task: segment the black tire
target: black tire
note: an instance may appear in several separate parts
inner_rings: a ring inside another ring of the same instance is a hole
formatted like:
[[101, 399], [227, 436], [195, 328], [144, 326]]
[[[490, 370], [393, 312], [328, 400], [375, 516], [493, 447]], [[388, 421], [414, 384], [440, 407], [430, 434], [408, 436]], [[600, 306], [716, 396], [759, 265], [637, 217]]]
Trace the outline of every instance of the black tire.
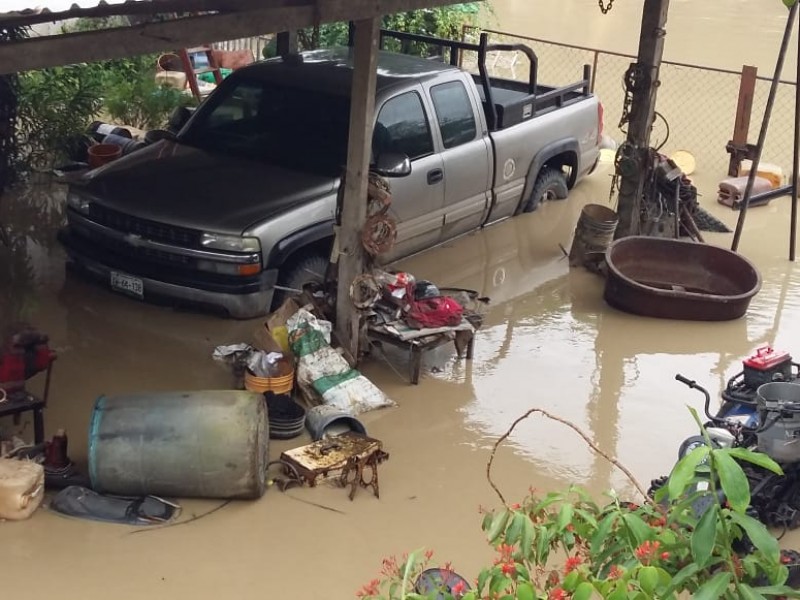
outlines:
[[[312, 283], [323, 283], [329, 262], [328, 258], [319, 254], [310, 254], [302, 254], [281, 269], [278, 281], [280, 287], [296, 290], [302, 290], [305, 285]], [[278, 289], [274, 296], [273, 306], [277, 307], [288, 298], [294, 296], [296, 292]]]
[[530, 197], [524, 207], [523, 212], [529, 213], [535, 211], [541, 204], [544, 201], [559, 199], [566, 199], [568, 195], [568, 185], [566, 175], [560, 170], [546, 167], [541, 170], [531, 193]]

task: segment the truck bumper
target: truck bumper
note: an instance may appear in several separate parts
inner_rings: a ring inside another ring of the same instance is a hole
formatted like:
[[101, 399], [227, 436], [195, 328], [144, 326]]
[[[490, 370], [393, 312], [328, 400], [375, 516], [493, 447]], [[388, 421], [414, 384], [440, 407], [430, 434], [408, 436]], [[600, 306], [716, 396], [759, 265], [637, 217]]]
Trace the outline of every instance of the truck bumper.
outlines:
[[71, 233], [69, 227], [64, 227], [58, 233], [58, 239], [66, 251], [74, 266], [81, 272], [111, 287], [111, 273], [115, 272], [134, 277], [142, 282], [143, 292], [142, 296], [130, 296], [145, 301], [170, 301], [175, 304], [186, 304], [194, 306], [212, 308], [225, 311], [229, 316], [238, 319], [248, 319], [265, 315], [270, 309], [278, 274], [277, 269], [264, 270], [259, 276], [249, 278], [240, 285], [202, 282], [200, 275], [194, 282], [186, 278], [157, 277], [140, 272], [134, 265], [117, 264], [111, 259], [108, 264], [97, 260], [92, 256], [98, 254], [80, 238]]

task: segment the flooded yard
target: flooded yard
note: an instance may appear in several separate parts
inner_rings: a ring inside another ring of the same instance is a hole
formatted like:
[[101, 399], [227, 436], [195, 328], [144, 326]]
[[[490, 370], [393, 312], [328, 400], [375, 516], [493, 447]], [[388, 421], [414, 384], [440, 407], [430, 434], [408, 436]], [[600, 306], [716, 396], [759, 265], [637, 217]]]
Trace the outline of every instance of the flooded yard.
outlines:
[[[570, 271], [559, 245], [567, 247], [583, 204], [606, 201], [611, 166], [606, 163], [563, 202], [550, 202], [533, 214], [514, 218], [401, 263], [403, 268], [445, 286], [474, 288], [492, 298], [472, 362], [457, 361], [447, 347], [428, 358], [420, 386], [408, 386], [403, 356], [375, 357], [362, 370], [400, 405], [362, 415], [370, 435], [382, 439], [391, 458], [380, 467], [381, 499], [362, 492], [350, 503], [344, 490], [326, 486], [281, 492], [272, 487], [258, 502], [234, 502], [196, 521], [220, 502], [185, 500], [181, 524], [153, 531], [63, 518], [42, 509], [29, 521], [3, 524], [5, 593], [23, 596], [34, 584], [37, 596], [57, 594], [67, 598], [129, 598], [266, 597], [313, 598], [321, 592], [333, 598], [348, 598], [377, 572], [381, 557], [426, 546], [471, 578], [490, 554], [480, 530], [479, 505], [492, 506], [497, 502], [483, 475], [491, 446], [519, 414], [538, 406], [575, 422], [606, 452], [622, 461], [644, 485], [671, 467], [680, 441], [695, 430], [686, 405], [700, 406], [701, 397], [672, 380], [676, 372], [699, 380], [716, 394], [756, 346], [767, 342], [800, 355], [796, 342], [800, 325], [800, 304], [794, 292], [800, 272], [786, 260], [789, 204], [785, 198], [750, 211], [741, 251], [760, 267], [765, 283], [745, 319], [722, 323], [680, 323], [636, 317], [611, 310], [602, 300], [603, 279], [580, 269]], [[18, 198], [5, 198], [0, 218], [12, 228], [12, 251], [3, 250], [2, 326], [22, 316], [49, 334], [59, 353], [46, 420], [48, 436], [61, 426], [68, 430], [72, 458], [85, 461], [88, 418], [97, 396], [152, 390], [216, 389], [231, 387], [231, 375], [210, 359], [215, 345], [249, 340], [254, 324], [137, 303], [64, 272], [63, 253], [53, 239], [64, 191], [57, 187], [34, 187]], [[530, 486], [549, 491], [576, 482], [599, 494], [613, 487], [625, 496], [633, 493], [626, 479], [561, 425], [536, 417], [520, 425], [498, 454], [496, 480], [508, 498], [521, 497]], [[737, 214], [707, 201], [704, 205], [732, 226]], [[271, 455], [305, 442], [306, 438], [271, 443]], [[714, 234], [709, 241], [728, 246], [731, 235]], [[30, 435], [30, 424], [22, 423], [23, 434]]]
[[[758, 266], [764, 283], [744, 319], [714, 324], [665, 321], [618, 313], [603, 302], [603, 278], [582, 269], [570, 270], [560, 246], [569, 248], [577, 218], [586, 203], [608, 204], [612, 165], [608, 161], [571, 193], [568, 201], [547, 203], [535, 213], [514, 218], [404, 261], [398, 266], [442, 286], [476, 289], [491, 299], [471, 362], [457, 360], [448, 346], [427, 357], [419, 387], [407, 384], [405, 357], [376, 353], [361, 369], [399, 405], [362, 415], [369, 434], [383, 441], [391, 458], [380, 467], [380, 501], [362, 490], [351, 503], [344, 490], [326, 486], [280, 491], [273, 487], [256, 502], [183, 501], [183, 516], [172, 526], [147, 530], [64, 518], [41, 508], [30, 521], [1, 523], [3, 596], [95, 600], [230, 598], [352, 598], [359, 587], [378, 573], [381, 557], [426, 547], [471, 580], [491, 555], [480, 527], [479, 506], [496, 506], [497, 499], [485, 479], [485, 465], [493, 444], [524, 411], [537, 406], [574, 422], [605, 452], [624, 463], [643, 485], [671, 469], [680, 442], [696, 430], [686, 405], [701, 408], [702, 397], [673, 380], [678, 372], [707, 386], [715, 398], [756, 347], [769, 343], [800, 358], [800, 268], [788, 261], [790, 201], [785, 197], [750, 211], [739, 251]], [[250, 340], [256, 324], [139, 303], [68, 273], [54, 232], [62, 219], [64, 188], [41, 183], [0, 200], [0, 221], [10, 229], [10, 248], [0, 247], [0, 330], [21, 319], [48, 334], [58, 354], [45, 421], [47, 437], [64, 427], [70, 439], [70, 454], [80, 465], [86, 461], [88, 420], [96, 397], [133, 392], [231, 388], [232, 375], [210, 358], [215, 346]], [[523, 496], [530, 486], [551, 491], [577, 482], [598, 495], [613, 488], [626, 498], [634, 494], [627, 479], [561, 424], [535, 417], [521, 424], [498, 453], [494, 478], [509, 500]], [[496, 0], [496, 17], [502, 29], [627, 52], [635, 49], [641, 3], [622, 0], [608, 17], [602, 17], [591, 0], [542, 0], [535, 11], [527, 0]], [[780, 1], [773, 9], [750, 13], [753, 2], [728, 2], [714, 30], [714, 64], [734, 68], [751, 59], [768, 70], [780, 32]], [[708, 3], [675, 2], [667, 54], [678, 61], [710, 47], [698, 32], [712, 17]], [[733, 227], [739, 214], [717, 204], [714, 191], [722, 173], [700, 171], [698, 182], [702, 206]], [[733, 56], [722, 44], [753, 17], [761, 31], [753, 45]], [[291, 442], [271, 442], [271, 457], [309, 440], [307, 434]], [[0, 420], [2, 430], [32, 436], [32, 424], [24, 419], [19, 426]], [[729, 248], [732, 234], [705, 234], [708, 242]], [[792, 532], [780, 542], [787, 547], [800, 547], [800, 535]], [[585, 21], [567, 17], [566, 4], [586, 15]], [[41, 392], [41, 375], [31, 387]]]

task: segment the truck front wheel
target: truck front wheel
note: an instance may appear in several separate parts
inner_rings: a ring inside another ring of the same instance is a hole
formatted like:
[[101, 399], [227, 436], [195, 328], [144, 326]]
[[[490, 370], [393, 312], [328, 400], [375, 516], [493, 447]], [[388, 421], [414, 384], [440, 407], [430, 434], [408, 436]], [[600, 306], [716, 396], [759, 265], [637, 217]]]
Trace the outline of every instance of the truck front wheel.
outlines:
[[278, 283], [274, 297], [273, 306], [278, 306], [287, 298], [298, 294], [305, 285], [312, 283], [323, 283], [329, 262], [327, 257], [317, 254], [309, 254], [301, 255], [281, 268]]
[[568, 185], [566, 175], [559, 169], [545, 167], [540, 172], [538, 176], [529, 199], [523, 209], [523, 212], [529, 213], [534, 211], [539, 207], [542, 202], [551, 200], [568, 198]]

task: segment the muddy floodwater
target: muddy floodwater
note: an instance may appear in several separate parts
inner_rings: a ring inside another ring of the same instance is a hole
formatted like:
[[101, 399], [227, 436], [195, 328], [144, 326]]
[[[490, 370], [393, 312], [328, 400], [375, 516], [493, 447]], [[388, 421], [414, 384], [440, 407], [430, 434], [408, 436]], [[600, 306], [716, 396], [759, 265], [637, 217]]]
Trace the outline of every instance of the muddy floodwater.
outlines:
[[[444, 286], [476, 289], [492, 299], [471, 362], [457, 361], [448, 347], [428, 357], [419, 387], [407, 385], [404, 357], [394, 354], [367, 362], [363, 369], [399, 406], [362, 415], [369, 434], [382, 440], [391, 458], [380, 467], [380, 500], [361, 490], [351, 503], [343, 490], [327, 486], [279, 491], [272, 487], [259, 502], [233, 502], [208, 515], [220, 502], [184, 500], [181, 525], [145, 530], [64, 518], [42, 509], [29, 521], [0, 524], [2, 597], [96, 600], [231, 598], [347, 599], [378, 572], [381, 557], [427, 547], [471, 580], [491, 554], [481, 533], [478, 507], [498, 504], [483, 475], [491, 446], [517, 416], [532, 407], [542, 407], [575, 423], [605, 452], [620, 459], [644, 485], [671, 468], [680, 440], [696, 431], [686, 405], [701, 406], [701, 397], [673, 380], [677, 372], [706, 384], [715, 396], [756, 347], [769, 342], [800, 357], [800, 269], [787, 260], [790, 200], [784, 198], [750, 211], [740, 250], [760, 268], [764, 283], [744, 319], [718, 323], [683, 323], [630, 316], [609, 308], [602, 299], [603, 279], [581, 269], [570, 270], [560, 246], [569, 247], [577, 218], [585, 203], [607, 204], [611, 167], [607, 161], [563, 202], [549, 202], [534, 214], [515, 218], [400, 263], [404, 269]], [[63, 188], [39, 184], [0, 201], [0, 219], [11, 231], [11, 249], [0, 247], [0, 328], [22, 318], [49, 334], [58, 354], [45, 421], [48, 437], [59, 427], [68, 430], [72, 458], [85, 462], [87, 423], [97, 396], [141, 391], [227, 388], [232, 384], [229, 373], [210, 359], [214, 346], [250, 340], [256, 322], [240, 322], [139, 303], [65, 273], [63, 253], [53, 237], [63, 211]], [[496, 480], [508, 499], [522, 496], [530, 486], [549, 491], [577, 482], [598, 494], [613, 488], [625, 497], [634, 494], [627, 480], [560, 424], [535, 418], [521, 424], [497, 455]], [[618, 10], [603, 18], [586, 1], [580, 31], [567, 21], [552, 25], [578, 37], [597, 23], [635, 29], [634, 21], [614, 22], [639, 2], [617, 0]], [[732, 227], [738, 214], [716, 204], [712, 193], [717, 176], [700, 181], [703, 205]], [[24, 420], [19, 426], [0, 420], [0, 427], [29, 437], [32, 425]], [[739, 10], [756, 2], [729, 3], [731, 27], [739, 26]], [[272, 442], [271, 456], [308, 440], [306, 436], [290, 442]], [[729, 247], [731, 234], [707, 234], [708, 242]], [[550, 7], [541, 19], [554, 19], [555, 1], [517, 5]], [[800, 547], [800, 535], [788, 534], [781, 544]], [[501, 19], [513, 2], [504, 2], [496, 12]], [[693, 3], [676, 2], [676, 14]], [[534, 22], [540, 15], [531, 7], [527, 17]]]

